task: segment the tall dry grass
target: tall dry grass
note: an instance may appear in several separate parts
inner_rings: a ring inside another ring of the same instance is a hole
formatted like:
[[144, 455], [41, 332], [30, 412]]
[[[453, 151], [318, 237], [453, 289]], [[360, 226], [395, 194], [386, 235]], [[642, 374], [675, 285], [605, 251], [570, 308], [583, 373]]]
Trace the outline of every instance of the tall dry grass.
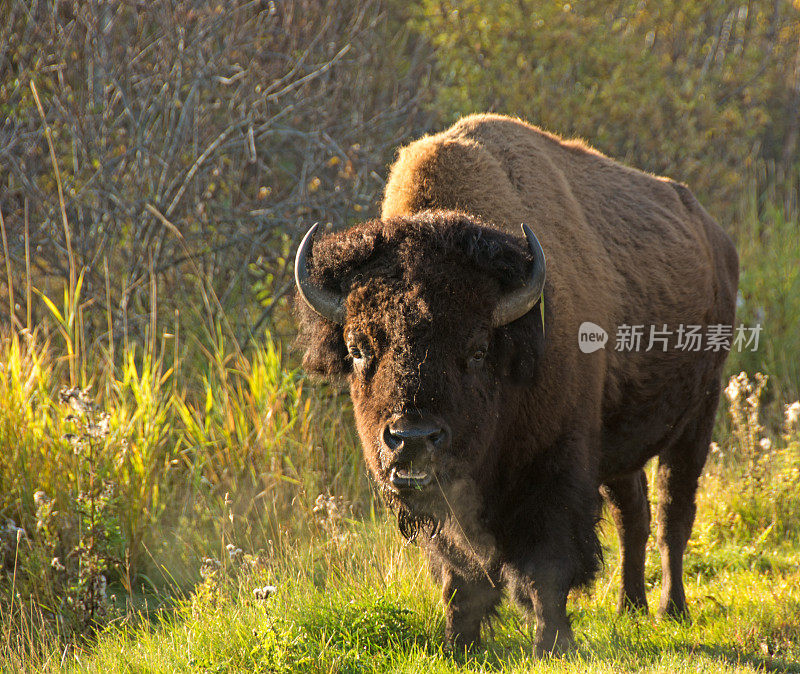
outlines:
[[276, 551], [293, 539], [307, 535], [317, 497], [332, 492], [363, 509], [371, 504], [371, 495], [343, 397], [335, 390], [308, 385], [303, 375], [287, 361], [282, 346], [269, 336], [245, 352], [225, 340], [223, 327], [213, 326], [193, 337], [205, 358], [188, 363], [178, 327], [167, 331], [154, 324], [154, 333], [143, 346], [127, 341], [114, 352], [110, 344], [82, 354], [75, 348], [82, 325], [74, 307], [81, 306], [79, 273], [74, 298], [65, 294], [63, 309], [41, 294], [51, 311], [53, 328], [9, 332], [0, 337], [0, 465], [0, 602], [5, 620], [23, 623], [22, 615], [37, 616], [63, 637], [86, 631], [124, 613], [146, 593], [179, 593], [194, 583], [203, 556], [223, 557], [226, 546], [233, 541]]

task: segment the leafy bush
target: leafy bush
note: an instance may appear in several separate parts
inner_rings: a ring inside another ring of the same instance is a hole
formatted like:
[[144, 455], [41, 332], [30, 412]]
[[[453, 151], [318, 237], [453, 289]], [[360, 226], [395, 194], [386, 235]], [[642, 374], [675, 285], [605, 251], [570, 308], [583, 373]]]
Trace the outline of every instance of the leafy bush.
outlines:
[[749, 2], [632, 2], [609, 3], [584, 0], [565, 2], [506, 2], [499, 0], [456, 2], [420, 1], [416, 26], [436, 47], [438, 89], [436, 106], [449, 120], [469, 112], [490, 110], [517, 115], [560, 134], [583, 137], [602, 151], [637, 167], [687, 182], [719, 217], [729, 215], [754, 161], [767, 160], [777, 165], [779, 176], [790, 175], [800, 160], [797, 111], [800, 101], [796, 72], [800, 59], [800, 8], [789, 0]]

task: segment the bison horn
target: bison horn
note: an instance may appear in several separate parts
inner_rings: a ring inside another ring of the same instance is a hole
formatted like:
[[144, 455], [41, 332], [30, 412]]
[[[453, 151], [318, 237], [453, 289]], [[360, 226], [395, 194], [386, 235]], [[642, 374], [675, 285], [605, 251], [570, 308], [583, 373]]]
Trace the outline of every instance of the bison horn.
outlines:
[[533, 257], [532, 270], [529, 278], [524, 286], [514, 290], [503, 296], [495, 307], [492, 318], [493, 327], [499, 327], [507, 324], [521, 317], [533, 308], [542, 295], [546, 274], [546, 265], [544, 253], [538, 239], [526, 224], [522, 224], [522, 229]]
[[295, 281], [299, 294], [312, 310], [324, 318], [338, 324], [344, 324], [344, 298], [340, 295], [313, 284], [309, 278], [307, 266], [307, 254], [313, 245], [313, 238], [319, 223], [315, 223], [305, 235], [298, 248], [295, 261]]

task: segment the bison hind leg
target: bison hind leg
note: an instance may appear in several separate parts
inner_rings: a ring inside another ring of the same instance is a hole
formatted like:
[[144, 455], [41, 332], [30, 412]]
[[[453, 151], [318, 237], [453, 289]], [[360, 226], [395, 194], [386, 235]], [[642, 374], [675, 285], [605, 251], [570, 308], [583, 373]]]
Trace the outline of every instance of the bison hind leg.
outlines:
[[622, 561], [621, 584], [618, 603], [618, 612], [640, 611], [647, 612], [645, 577], [646, 544], [650, 533], [650, 510], [647, 493], [647, 481], [645, 471], [641, 469], [632, 474], [607, 481], [601, 488], [601, 492], [605, 498], [618, 533]]
[[659, 614], [683, 620], [690, 620], [683, 583], [683, 557], [692, 529], [696, 512], [695, 500], [698, 481], [707, 457], [719, 395], [718, 387], [709, 392], [695, 419], [689, 423], [677, 441], [660, 453], [657, 477], [658, 503], [657, 508], [658, 530], [657, 540], [661, 559], [662, 585]]

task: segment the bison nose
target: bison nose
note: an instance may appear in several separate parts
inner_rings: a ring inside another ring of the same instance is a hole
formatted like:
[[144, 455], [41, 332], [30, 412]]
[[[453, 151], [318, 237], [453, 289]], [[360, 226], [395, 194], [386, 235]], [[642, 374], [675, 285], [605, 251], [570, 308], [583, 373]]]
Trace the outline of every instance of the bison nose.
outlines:
[[420, 454], [425, 454], [446, 448], [450, 434], [446, 424], [429, 418], [415, 419], [404, 415], [391, 418], [384, 426], [382, 433], [382, 443], [394, 456], [396, 462], [404, 463], [413, 461], [418, 458], [423, 458]]
[[392, 487], [398, 491], [422, 488], [430, 484], [434, 476], [434, 468], [431, 460], [435, 452], [448, 447], [450, 440], [450, 431], [446, 424], [430, 418], [414, 418], [403, 415], [393, 417], [382, 427], [380, 440], [386, 459], [384, 466], [389, 470], [388, 479]]

